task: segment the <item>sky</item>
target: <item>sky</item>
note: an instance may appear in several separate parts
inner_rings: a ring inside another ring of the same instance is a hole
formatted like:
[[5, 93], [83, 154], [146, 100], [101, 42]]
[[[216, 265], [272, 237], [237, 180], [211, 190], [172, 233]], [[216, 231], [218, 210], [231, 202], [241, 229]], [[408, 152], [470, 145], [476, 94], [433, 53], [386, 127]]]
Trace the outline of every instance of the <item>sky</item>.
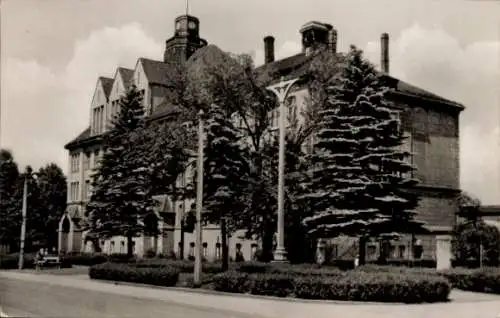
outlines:
[[[352, 44], [358, 46], [374, 64], [379, 65], [380, 33], [390, 33], [391, 75], [465, 105], [460, 121], [460, 147], [461, 187], [481, 199], [484, 204], [500, 204], [500, 1], [488, 0], [257, 0], [189, 0], [189, 12], [199, 18], [201, 36], [226, 51], [254, 54], [257, 65], [263, 63], [263, 39], [267, 34], [276, 37], [276, 58], [283, 58], [301, 51], [299, 27], [312, 19], [333, 24], [338, 31], [339, 51], [345, 51]], [[68, 160], [64, 145], [75, 137], [89, 125], [90, 103], [98, 76], [113, 76], [117, 66], [134, 68], [138, 56], [161, 60], [166, 39], [173, 35], [175, 17], [186, 12], [186, 0], [1, 0], [1, 108], [0, 147], [11, 149], [20, 167], [30, 164], [35, 168], [53, 161], [67, 171]]]

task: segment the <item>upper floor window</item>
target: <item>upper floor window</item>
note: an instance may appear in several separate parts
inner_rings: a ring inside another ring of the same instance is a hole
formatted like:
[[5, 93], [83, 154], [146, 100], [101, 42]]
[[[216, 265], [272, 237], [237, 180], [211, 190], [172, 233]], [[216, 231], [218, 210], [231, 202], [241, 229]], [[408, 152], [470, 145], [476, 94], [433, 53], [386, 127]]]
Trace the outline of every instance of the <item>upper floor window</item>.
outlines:
[[79, 170], [79, 160], [80, 154], [78, 153], [76, 154], [71, 154], [70, 158], [70, 162], [71, 172], [78, 172]]
[[71, 182], [70, 187], [70, 201], [77, 201], [79, 197], [79, 182]]
[[90, 156], [91, 156], [90, 152], [86, 152], [84, 155], [83, 160], [83, 168], [84, 170], [88, 170], [90, 167]]
[[97, 167], [97, 166], [99, 162], [99, 158], [100, 154], [99, 150], [95, 150], [94, 153], [93, 162], [93, 166], [96, 167]]
[[86, 180], [84, 186], [84, 197], [85, 195], [84, 199], [86, 199], [90, 198], [91, 191], [90, 190], [90, 180]]

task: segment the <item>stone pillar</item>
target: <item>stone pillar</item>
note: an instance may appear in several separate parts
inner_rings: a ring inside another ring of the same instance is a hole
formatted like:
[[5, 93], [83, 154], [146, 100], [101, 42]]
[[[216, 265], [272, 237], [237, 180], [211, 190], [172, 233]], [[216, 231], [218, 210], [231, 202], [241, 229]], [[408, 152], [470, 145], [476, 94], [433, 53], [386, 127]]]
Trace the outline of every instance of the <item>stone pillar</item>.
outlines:
[[322, 239], [318, 239], [317, 241], [316, 258], [316, 262], [321, 265], [325, 263], [326, 259], [326, 242]]
[[452, 248], [452, 237], [449, 235], [437, 235], [436, 238], [436, 252], [437, 270], [447, 269], [451, 268]]

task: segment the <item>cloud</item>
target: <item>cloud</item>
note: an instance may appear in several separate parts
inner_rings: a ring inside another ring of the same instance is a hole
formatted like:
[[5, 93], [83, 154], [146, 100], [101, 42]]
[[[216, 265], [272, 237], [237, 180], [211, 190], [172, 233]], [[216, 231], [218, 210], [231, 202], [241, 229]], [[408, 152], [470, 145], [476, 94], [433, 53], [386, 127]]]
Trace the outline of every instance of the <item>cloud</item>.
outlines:
[[[408, 82], [442, 96], [460, 102], [468, 108], [461, 114], [461, 139], [460, 143], [461, 153], [461, 184], [462, 188], [476, 195], [486, 204], [500, 203], [500, 88], [500, 75], [497, 71], [500, 67], [500, 42], [477, 42], [463, 47], [454, 37], [439, 29], [424, 28], [416, 24], [402, 32], [390, 42], [391, 74]], [[367, 57], [378, 66], [380, 59], [380, 44], [378, 40], [367, 44], [364, 49]]]
[[27, 61], [12, 58], [2, 61], [2, 84], [1, 146], [13, 150], [16, 159], [21, 166], [30, 164], [36, 167], [51, 162], [57, 162], [65, 171], [67, 167], [67, 153], [63, 148], [65, 144], [75, 137], [88, 126], [91, 100], [98, 75], [113, 77], [117, 66], [134, 68], [138, 57], [161, 58], [162, 46], [147, 35], [138, 23], [131, 23], [118, 28], [106, 28], [94, 31], [86, 39], [75, 42], [73, 56], [62, 72], [55, 73], [49, 68], [32, 60]]

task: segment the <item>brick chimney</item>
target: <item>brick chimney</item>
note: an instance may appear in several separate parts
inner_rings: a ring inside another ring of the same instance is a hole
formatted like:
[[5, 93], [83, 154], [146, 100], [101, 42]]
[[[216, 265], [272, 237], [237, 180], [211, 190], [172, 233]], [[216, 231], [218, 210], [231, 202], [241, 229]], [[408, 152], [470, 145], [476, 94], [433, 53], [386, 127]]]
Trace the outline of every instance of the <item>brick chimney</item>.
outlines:
[[329, 29], [328, 38], [328, 43], [329, 47], [333, 54], [336, 54], [337, 52], [337, 30], [333, 28], [330, 31]]
[[273, 36], [266, 36], [264, 39], [265, 62], [266, 64], [269, 63], [273, 62], [275, 60], [274, 43], [275, 40]]
[[382, 72], [388, 74], [389, 72], [389, 37], [388, 33], [382, 33], [381, 38], [381, 68]]

